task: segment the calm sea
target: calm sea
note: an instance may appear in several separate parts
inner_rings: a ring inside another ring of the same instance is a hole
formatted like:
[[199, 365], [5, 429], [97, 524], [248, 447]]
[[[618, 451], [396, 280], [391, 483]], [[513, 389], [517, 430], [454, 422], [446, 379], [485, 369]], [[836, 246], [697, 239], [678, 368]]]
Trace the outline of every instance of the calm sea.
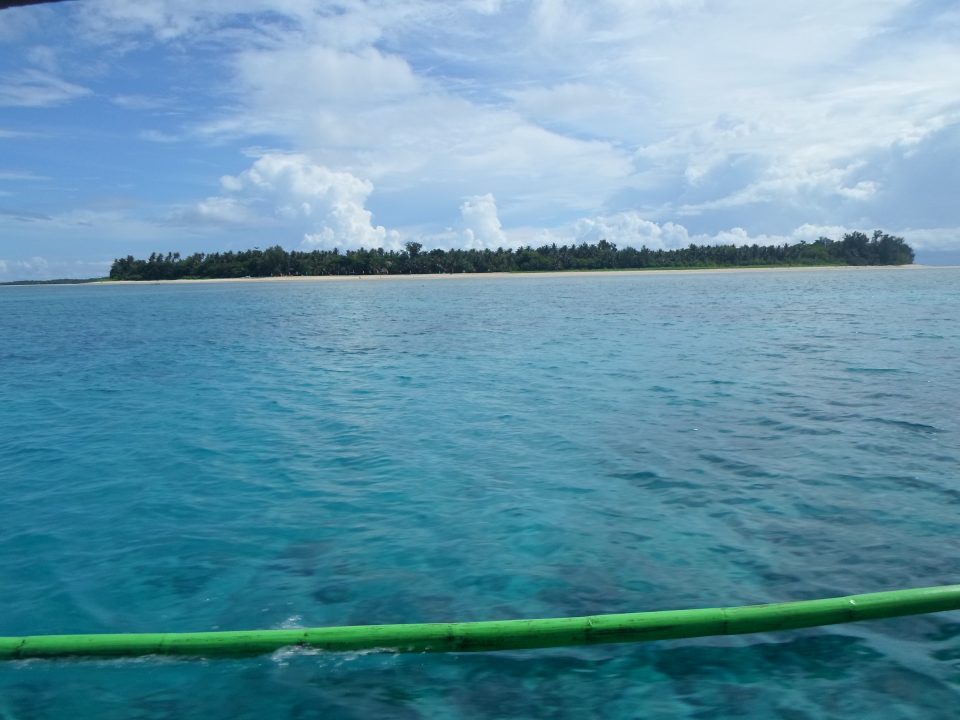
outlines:
[[[960, 582], [960, 269], [888, 270], [388, 281], [0, 288], [0, 635], [91, 632], [208, 630], [561, 616], [801, 599]], [[739, 638], [483, 654], [426, 655], [285, 653], [245, 660], [28, 661], [0, 666], [0, 718], [786, 718], [955, 718], [960, 704], [960, 612]]]

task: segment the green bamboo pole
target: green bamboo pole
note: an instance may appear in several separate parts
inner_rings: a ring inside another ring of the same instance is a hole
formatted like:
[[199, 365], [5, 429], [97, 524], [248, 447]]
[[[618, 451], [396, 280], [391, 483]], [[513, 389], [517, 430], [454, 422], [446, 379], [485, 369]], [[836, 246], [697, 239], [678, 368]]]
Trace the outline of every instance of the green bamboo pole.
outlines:
[[0, 638], [0, 659], [52, 658], [74, 656], [101, 657], [129, 657], [149, 655], [199, 656], [210, 657], [256, 655], [288, 647], [304, 647], [327, 651], [383, 650], [401, 652], [485, 651], [686, 638], [766, 632], [960, 609], [960, 584], [805, 601], [738, 607], [678, 610], [549, 619], [448, 623], [331, 627], [307, 629], [237, 631], [218, 632], [57, 635]]

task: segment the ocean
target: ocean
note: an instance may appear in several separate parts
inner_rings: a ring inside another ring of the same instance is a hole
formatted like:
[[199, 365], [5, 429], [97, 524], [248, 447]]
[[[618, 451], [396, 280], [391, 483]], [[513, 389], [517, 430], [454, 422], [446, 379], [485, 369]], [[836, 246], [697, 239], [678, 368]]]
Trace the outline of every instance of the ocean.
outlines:
[[[546, 617], [763, 603], [960, 582], [960, 269], [926, 268], [390, 280], [4, 287], [0, 297], [0, 635], [236, 629]], [[0, 665], [0, 718], [784, 718], [954, 718], [960, 703], [960, 612], [782, 633], [640, 644], [452, 655], [281, 652], [247, 660], [19, 661]]]

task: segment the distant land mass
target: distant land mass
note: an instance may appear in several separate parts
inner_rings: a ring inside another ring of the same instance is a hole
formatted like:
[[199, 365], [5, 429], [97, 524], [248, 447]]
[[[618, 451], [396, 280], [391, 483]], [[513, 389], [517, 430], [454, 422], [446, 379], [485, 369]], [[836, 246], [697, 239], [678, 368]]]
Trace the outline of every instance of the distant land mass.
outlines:
[[60, 279], [38, 280], [23, 280], [2, 282], [0, 285], [5, 286], [24, 286], [39, 285], [62, 284], [83, 284], [101, 281], [105, 278], [93, 278], [79, 279], [64, 278]]
[[465, 273], [755, 267], [844, 265], [904, 265], [914, 263], [914, 252], [904, 239], [876, 230], [871, 237], [861, 232], [849, 232], [839, 242], [822, 236], [815, 242], [765, 246], [703, 245], [671, 250], [620, 248], [604, 239], [595, 244], [487, 249], [437, 249], [425, 251], [420, 243], [408, 242], [403, 250], [396, 251], [383, 249], [288, 251], [279, 246], [237, 252], [197, 253], [184, 257], [177, 253], [153, 253], [145, 261], [129, 256], [114, 261], [109, 276], [111, 280], [159, 280], [294, 276], [436, 274]]

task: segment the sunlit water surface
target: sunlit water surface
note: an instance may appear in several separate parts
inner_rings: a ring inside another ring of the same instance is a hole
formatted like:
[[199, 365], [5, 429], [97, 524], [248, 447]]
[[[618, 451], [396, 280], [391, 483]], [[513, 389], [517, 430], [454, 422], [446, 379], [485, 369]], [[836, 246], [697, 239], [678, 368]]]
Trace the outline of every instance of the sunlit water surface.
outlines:
[[[0, 288], [0, 635], [79, 632], [180, 631], [559, 616], [792, 600], [960, 581], [960, 270], [928, 269], [395, 281]], [[0, 718], [585, 718], [955, 718], [960, 704], [960, 613], [735, 638], [501, 653], [433, 655], [283, 653], [247, 660], [27, 661], [0, 666]]]

